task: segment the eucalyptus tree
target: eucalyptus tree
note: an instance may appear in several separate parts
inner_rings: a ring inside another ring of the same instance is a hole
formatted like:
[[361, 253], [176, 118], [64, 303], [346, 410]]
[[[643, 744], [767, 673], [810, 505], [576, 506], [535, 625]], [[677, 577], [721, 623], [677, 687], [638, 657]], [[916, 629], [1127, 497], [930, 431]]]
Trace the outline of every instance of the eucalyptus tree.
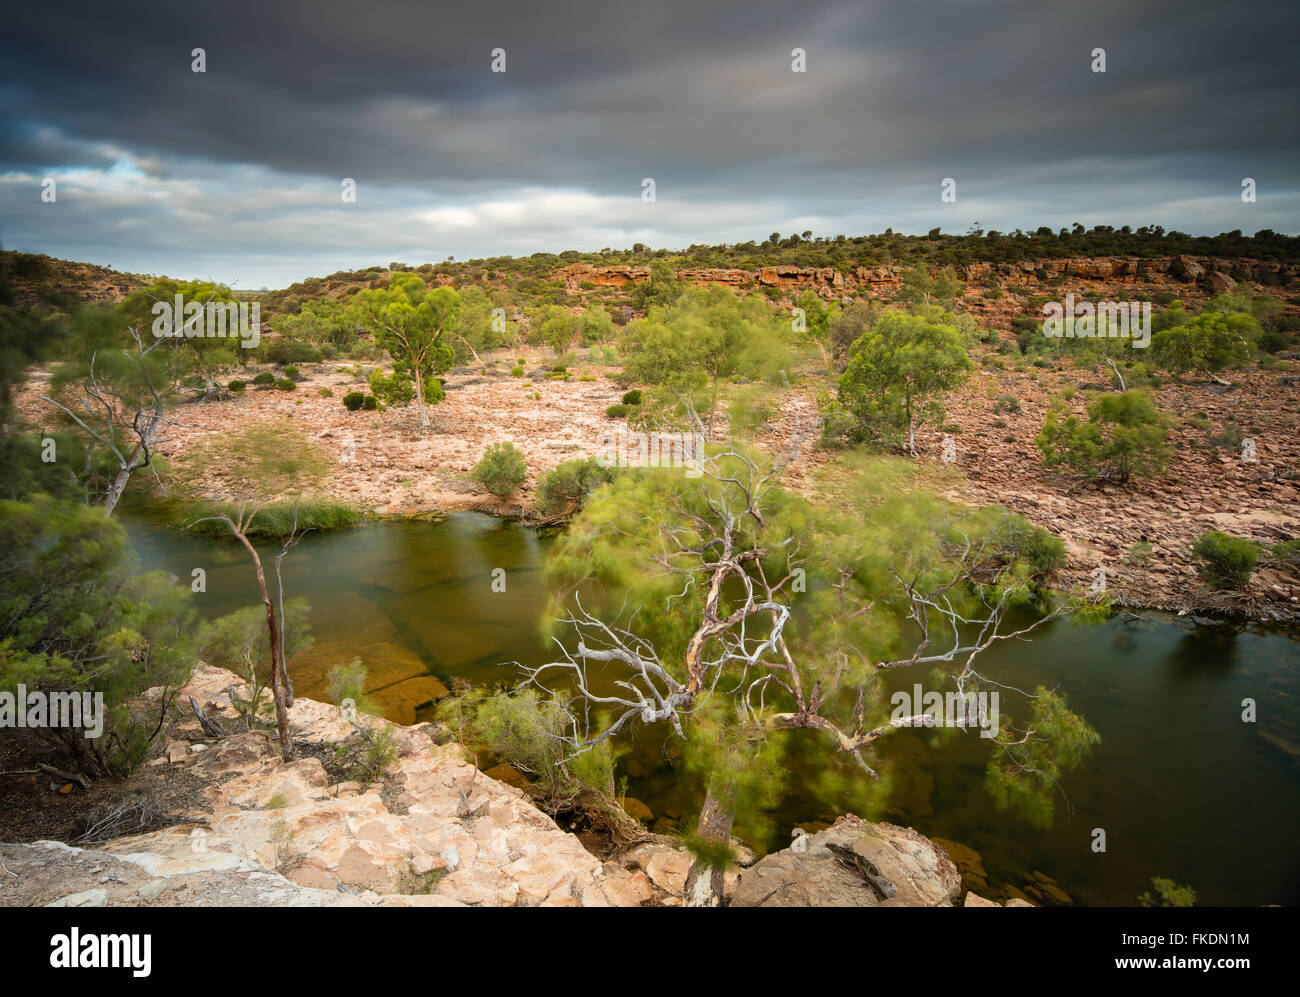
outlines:
[[[991, 729], [983, 692], [1004, 689], [985, 673], [982, 654], [1005, 640], [1020, 639], [1069, 610], [1068, 602], [1047, 592], [1046, 579], [1065, 559], [1060, 541], [1001, 509], [971, 510], [916, 491], [881, 492], [873, 487], [876, 468], [864, 468], [818, 505], [790, 492], [782, 479], [806, 437], [799, 432], [790, 451], [774, 459], [735, 445], [716, 447], [701, 459], [698, 479], [657, 469], [624, 474], [593, 495], [549, 557], [545, 576], [554, 596], [556, 657], [523, 673], [568, 719], [565, 738], [575, 756], [639, 728], [660, 728], [704, 784], [698, 819], [688, 844], [694, 854], [686, 899], [697, 906], [718, 904], [735, 820], [751, 820], [788, 778], [780, 756], [786, 737], [813, 737], [837, 758], [851, 760], [862, 781], [877, 778], [872, 746], [896, 729], [933, 724], [930, 710], [886, 711], [884, 679], [893, 669], [921, 669], [962, 703], [949, 722], [959, 728]], [[1018, 726], [1003, 713], [993, 718], [987, 785], [1000, 804], [1017, 803], [1049, 818], [1058, 774], [1077, 763], [1097, 737], [1056, 692], [1041, 687], [1024, 695], [1028, 714]]]
[[370, 289], [359, 293], [354, 300], [364, 321], [374, 330], [376, 344], [388, 352], [394, 364], [394, 377], [413, 386], [421, 429], [428, 429], [431, 424], [427, 406], [442, 400], [442, 389], [435, 376], [450, 368], [453, 357], [449, 331], [456, 327], [461, 308], [460, 298], [456, 291], [447, 287], [429, 288], [417, 274], [394, 274], [387, 289]]

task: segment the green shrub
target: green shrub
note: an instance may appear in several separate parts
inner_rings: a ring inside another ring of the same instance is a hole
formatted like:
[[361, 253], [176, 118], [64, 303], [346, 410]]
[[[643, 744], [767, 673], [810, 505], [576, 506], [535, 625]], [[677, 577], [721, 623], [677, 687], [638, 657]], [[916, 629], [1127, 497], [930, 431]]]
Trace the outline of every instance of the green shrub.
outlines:
[[1009, 514], [995, 524], [989, 535], [989, 543], [999, 560], [1005, 563], [1019, 562], [1024, 565], [1031, 577], [1044, 578], [1065, 566], [1067, 560], [1065, 544], [1062, 540], [1043, 528], [1035, 525], [1017, 514]]
[[1246, 586], [1257, 563], [1261, 549], [1260, 545], [1253, 541], [1232, 536], [1220, 531], [1210, 530], [1200, 535], [1192, 545], [1193, 556], [1202, 579], [1211, 588], [1216, 590], [1239, 589]]
[[368, 673], [361, 659], [357, 657], [346, 663], [338, 662], [328, 669], [326, 690], [331, 702], [337, 706], [341, 706], [345, 700], [351, 700], [359, 713], [378, 714], [382, 712], [374, 703], [365, 696], [365, 687]]
[[246, 389], [246, 383], [241, 380], [231, 380], [228, 385], [228, 389], [233, 393], [238, 394], [243, 393]]
[[1120, 393], [1108, 393], [1098, 396], [1088, 407], [1086, 421], [1074, 415], [1063, 416], [1063, 411], [1055, 408], [1049, 412], [1036, 441], [1048, 468], [1067, 467], [1084, 479], [1125, 484], [1131, 477], [1160, 473], [1169, 458], [1166, 418], [1156, 408], [1151, 395], [1139, 389]]
[[283, 378], [275, 381], [275, 388], [282, 391], [292, 391], [296, 390], [297, 384], [295, 381], [289, 378]]
[[[70, 728], [35, 728], [30, 733], [49, 741], [41, 753], [60, 752], [56, 765], [79, 768], [93, 777], [127, 774], [145, 759], [171, 708], [175, 691], [188, 680], [196, 654], [192, 636], [198, 628], [190, 588], [164, 573], [137, 574], [126, 531], [99, 508], [40, 497], [31, 503], [0, 501], [0, 690], [13, 690], [22, 683], [31, 691], [100, 693], [103, 697], [102, 736], [89, 738]], [[137, 694], [162, 685], [167, 693], [156, 701], [132, 701]]]
[[328, 387], [323, 386], [318, 388], [317, 393], [319, 397], [325, 397], [323, 398], [333, 397], [333, 391]]
[[364, 393], [360, 391], [351, 391], [343, 396], [343, 404], [348, 411], [356, 411], [362, 408], [366, 397]]
[[499, 497], [508, 496], [516, 492], [526, 479], [527, 467], [523, 453], [511, 442], [497, 442], [489, 447], [471, 473], [472, 478], [482, 484], [491, 493]]
[[624, 393], [621, 400], [622, 404], [629, 406], [636, 406], [641, 404], [642, 400], [642, 393], [640, 389], [633, 389]]
[[276, 379], [272, 373], [268, 371], [264, 371], [257, 374], [253, 380], [253, 384], [258, 386], [273, 385]]
[[523, 365], [517, 365], [511, 368], [511, 376], [516, 377], [523, 377], [525, 372]]
[[629, 407], [625, 404], [619, 404], [609, 406], [604, 413], [609, 418], [623, 418], [627, 416]]
[[1272, 557], [1277, 563], [1290, 568], [1300, 570], [1300, 538], [1277, 543], [1272, 547], [1270, 552]]
[[1021, 412], [1021, 406], [1019, 401], [1015, 396], [1007, 394], [1000, 394], [993, 408], [993, 412], [996, 414], [1008, 413], [1012, 414]]
[[302, 375], [299, 367], [295, 365], [290, 365], [284, 368], [284, 373], [285, 377], [297, 381], [302, 379]]
[[1130, 546], [1127, 552], [1126, 559], [1129, 564], [1136, 567], [1145, 567], [1151, 563], [1153, 556], [1153, 547], [1149, 542], [1139, 541]]
[[366, 395], [362, 406], [364, 410], [371, 411], [378, 410], [379, 406], [379, 399], [373, 394], [371, 395]]
[[540, 477], [536, 492], [537, 511], [544, 516], [553, 516], [575, 512], [579, 509], [590, 493], [602, 485], [613, 481], [617, 472], [616, 468], [602, 466], [595, 457], [566, 461]]
[[309, 344], [287, 339], [278, 339], [269, 345], [266, 351], [266, 356], [269, 361], [278, 365], [293, 364], [307, 362], [320, 362], [322, 358], [319, 350]]

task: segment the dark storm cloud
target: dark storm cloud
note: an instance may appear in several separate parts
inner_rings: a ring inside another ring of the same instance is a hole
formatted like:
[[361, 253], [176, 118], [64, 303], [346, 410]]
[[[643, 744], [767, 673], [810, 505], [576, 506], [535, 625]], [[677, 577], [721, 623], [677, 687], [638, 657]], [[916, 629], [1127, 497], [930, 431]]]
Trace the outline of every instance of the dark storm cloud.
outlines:
[[[624, 3], [292, 4], [267, 2], [198, 8], [172, 3], [22, 5], [9, 10], [0, 55], [4, 67], [0, 201], [9, 244], [107, 245], [134, 237], [122, 252], [143, 253], [151, 217], [170, 227], [150, 243], [161, 267], [212, 217], [295, 260], [337, 259], [340, 244], [374, 252], [511, 252], [628, 244], [641, 234], [678, 243], [760, 237], [804, 219], [825, 235], [870, 226], [963, 228], [976, 218], [998, 228], [1089, 221], [1163, 224], [1192, 231], [1269, 227], [1295, 231], [1297, 127], [1293, 56], [1300, 18], [1295, 4], [958, 2]], [[30, 202], [33, 177], [66, 172], [83, 209], [75, 224]], [[341, 177], [355, 177], [365, 195], [346, 221], [325, 208]], [[1258, 179], [1262, 199], [1245, 218], [1235, 190], [1244, 175]], [[658, 214], [638, 209], [642, 177], [658, 182]], [[586, 212], [565, 234], [557, 192], [580, 197], [569, 207]], [[939, 205], [938, 183], [956, 177], [961, 205]], [[208, 231], [210, 258], [240, 255]], [[1107, 73], [1091, 73], [1089, 52], [1106, 48]], [[807, 73], [789, 71], [794, 47], [807, 49]], [[490, 73], [490, 52], [506, 49], [508, 72]], [[189, 71], [194, 47], [206, 49], [207, 73]], [[116, 167], [117, 186], [95, 177]]]

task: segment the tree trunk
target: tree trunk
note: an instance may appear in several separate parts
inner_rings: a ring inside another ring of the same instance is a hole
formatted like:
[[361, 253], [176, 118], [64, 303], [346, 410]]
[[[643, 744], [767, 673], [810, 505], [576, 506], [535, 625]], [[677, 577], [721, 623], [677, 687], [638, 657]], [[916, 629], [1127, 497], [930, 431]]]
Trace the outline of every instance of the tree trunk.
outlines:
[[106, 494], [103, 504], [107, 515], [111, 516], [123, 493], [135, 468], [142, 449], [142, 444], [137, 444], [126, 464], [119, 471], [115, 476]]
[[423, 377], [418, 367], [415, 371], [415, 388], [417, 404], [421, 429], [428, 429], [431, 424], [426, 405], [424, 394]]
[[[726, 845], [729, 841], [734, 818], [729, 794], [715, 794], [714, 786], [710, 785], [696, 829], [696, 836], [702, 843]], [[712, 867], [697, 857], [692, 864], [687, 877], [684, 900], [687, 906], [698, 907], [716, 907], [722, 903], [724, 884], [724, 869]]]
[[239, 538], [249, 552], [254, 562], [260, 591], [266, 610], [270, 643], [271, 661], [270, 683], [275, 709], [278, 734], [284, 760], [291, 761], [294, 757], [293, 743], [289, 733], [285, 690], [280, 665], [280, 647], [281, 637], [274, 605], [267, 588], [262, 562], [255, 548], [244, 533], [236, 532]]

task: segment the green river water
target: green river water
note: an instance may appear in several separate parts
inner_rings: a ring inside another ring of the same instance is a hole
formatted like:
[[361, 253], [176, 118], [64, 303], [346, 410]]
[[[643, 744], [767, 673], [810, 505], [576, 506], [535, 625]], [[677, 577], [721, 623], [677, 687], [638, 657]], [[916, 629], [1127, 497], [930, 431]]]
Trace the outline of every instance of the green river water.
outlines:
[[[1032, 642], [1008, 642], [987, 653], [981, 670], [1011, 687], [1058, 686], [1101, 735], [1102, 742], [1084, 764], [1064, 778], [1053, 824], [1041, 829], [1014, 812], [997, 812], [983, 785], [988, 745], [976, 736], [917, 729], [898, 731], [879, 742], [878, 756], [892, 772], [888, 798], [869, 814], [974, 848], [981, 854], [995, 896], [1000, 884], [1023, 885], [1035, 870], [1052, 878], [1078, 903], [1130, 905], [1156, 875], [1194, 886], [1203, 905], [1300, 904], [1300, 641], [1275, 632], [1203, 627], [1158, 614], [1086, 628], [1060, 622], [1039, 631]], [[515, 680], [509, 661], [538, 662], [548, 653], [537, 632], [546, 597], [539, 576], [548, 538], [532, 528], [473, 513], [454, 513], [437, 522], [390, 522], [308, 537], [285, 560], [286, 593], [309, 599], [318, 654], [370, 644], [419, 662], [448, 686], [456, 676], [480, 684]], [[155, 516], [127, 509], [124, 519], [145, 569], [166, 569], [187, 580], [195, 567], [207, 571], [206, 592], [195, 597], [207, 619], [258, 602], [255, 578], [243, 548], [156, 525]], [[689, 823], [697, 794], [665, 760], [662, 731], [656, 744], [645, 737], [622, 763], [628, 791], [660, 816]], [[773, 834], [759, 847], [781, 847], [796, 824], [834, 818], [834, 805], [811, 790], [828, 747], [809, 735], [790, 759], [792, 786], [772, 813]], [[1241, 701], [1249, 696], [1258, 702], [1258, 723], [1243, 723]], [[506, 593], [492, 592], [493, 569], [505, 569]], [[890, 688], [908, 688], [925, 675], [898, 675]], [[1096, 827], [1107, 833], [1104, 854], [1091, 848]]]

